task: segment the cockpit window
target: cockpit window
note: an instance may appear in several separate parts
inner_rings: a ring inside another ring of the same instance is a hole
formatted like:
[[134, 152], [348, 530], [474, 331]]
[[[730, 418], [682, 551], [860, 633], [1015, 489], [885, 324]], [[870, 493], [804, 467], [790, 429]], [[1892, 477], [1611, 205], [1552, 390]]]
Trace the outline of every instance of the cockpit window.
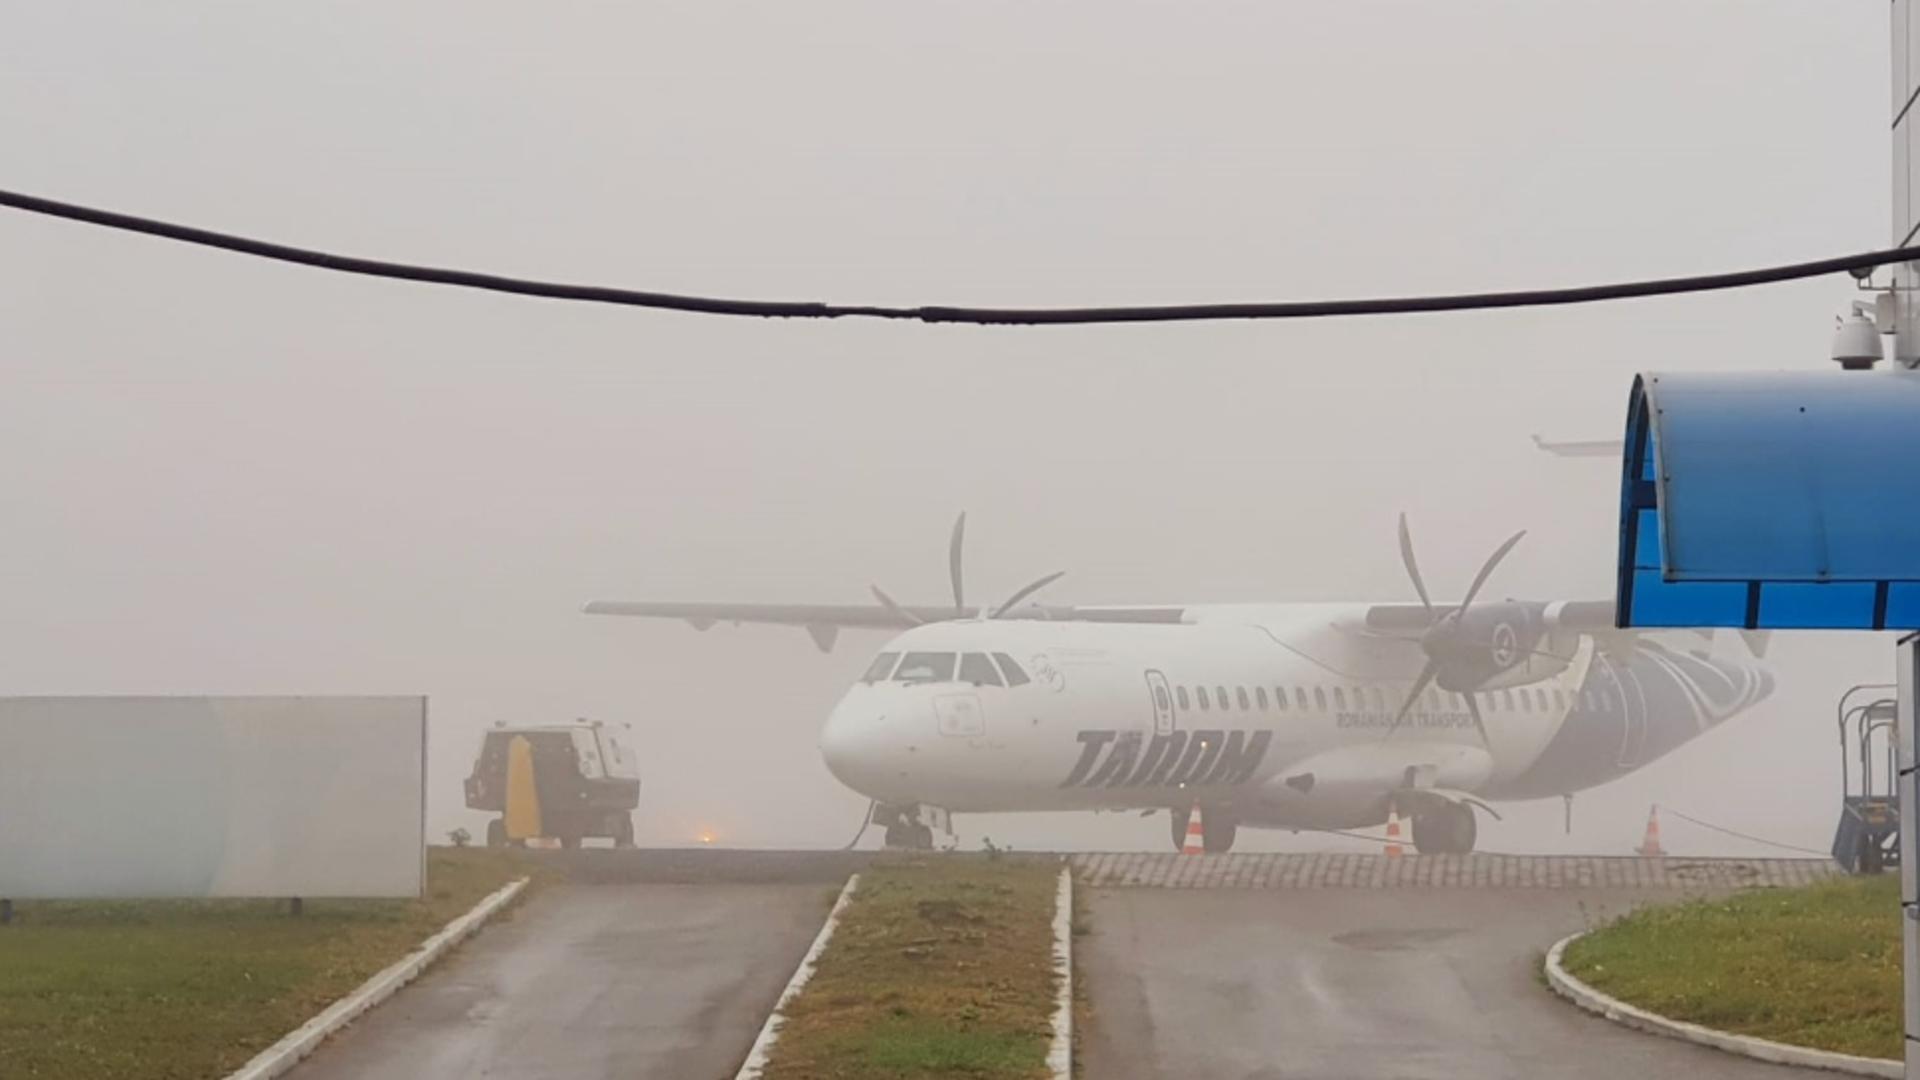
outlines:
[[894, 677], [898, 680], [911, 683], [924, 682], [942, 682], [953, 681], [956, 658], [952, 653], [908, 652], [904, 657]]
[[1007, 687], [1014, 687], [1026, 684], [1031, 681], [1029, 677], [1024, 671], [1007, 653], [993, 653], [993, 658], [997, 661], [1005, 675]]
[[885, 681], [892, 672], [895, 664], [899, 658], [899, 654], [895, 652], [882, 652], [876, 656], [872, 664], [860, 681], [868, 683]]
[[964, 653], [961, 658], [959, 672], [960, 681], [980, 686], [1003, 686], [1000, 675], [986, 655], [982, 653]]

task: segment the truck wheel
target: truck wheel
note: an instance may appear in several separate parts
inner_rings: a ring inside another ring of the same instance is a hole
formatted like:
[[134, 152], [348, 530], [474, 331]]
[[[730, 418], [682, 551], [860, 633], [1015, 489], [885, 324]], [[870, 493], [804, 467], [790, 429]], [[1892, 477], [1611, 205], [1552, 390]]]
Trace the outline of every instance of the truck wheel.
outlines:
[[489, 821], [487, 825], [486, 836], [486, 845], [490, 848], [500, 848], [506, 845], [506, 832], [503, 820], [497, 818]]

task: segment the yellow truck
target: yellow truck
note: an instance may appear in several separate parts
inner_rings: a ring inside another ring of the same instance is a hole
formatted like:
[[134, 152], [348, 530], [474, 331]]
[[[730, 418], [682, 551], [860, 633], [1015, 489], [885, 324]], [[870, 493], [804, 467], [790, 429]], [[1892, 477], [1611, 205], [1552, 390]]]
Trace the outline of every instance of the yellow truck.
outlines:
[[473, 771], [465, 781], [466, 806], [496, 815], [487, 825], [487, 846], [523, 846], [531, 839], [557, 839], [564, 848], [576, 848], [587, 838], [609, 838], [617, 848], [634, 846], [632, 811], [638, 806], [640, 783], [637, 761], [627, 735], [599, 723], [583, 721], [572, 725], [496, 726], [485, 734]]

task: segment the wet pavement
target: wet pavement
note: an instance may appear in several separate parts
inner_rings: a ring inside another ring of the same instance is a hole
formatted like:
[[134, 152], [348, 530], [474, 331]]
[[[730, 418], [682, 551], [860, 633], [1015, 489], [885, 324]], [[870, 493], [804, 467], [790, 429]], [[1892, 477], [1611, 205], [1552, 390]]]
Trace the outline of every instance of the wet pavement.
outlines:
[[[422, 1077], [486, 1077], [492, 1080], [588, 1080], [660, 1077], [711, 1080], [733, 1075], [823, 921], [844, 876], [832, 877], [837, 866], [774, 860], [753, 884], [725, 880], [704, 884], [662, 882], [551, 885], [481, 933], [417, 981], [340, 1033], [289, 1074], [297, 1080], [411, 1080]], [[677, 860], [654, 860], [644, 876], [675, 877], [661, 868], [687, 865]], [[650, 866], [636, 854], [629, 867]]]
[[1359, 888], [1289, 889], [1087, 888], [1092, 929], [1076, 940], [1077, 960], [1093, 1010], [1080, 1047], [1086, 1076], [1109, 1080], [1156, 1077], [1225, 1078], [1595, 1078], [1687, 1076], [1691, 1080], [1833, 1076], [1774, 1066], [1613, 1025], [1549, 993], [1536, 973], [1544, 950], [1565, 935], [1649, 901], [1673, 901], [1674, 889]]

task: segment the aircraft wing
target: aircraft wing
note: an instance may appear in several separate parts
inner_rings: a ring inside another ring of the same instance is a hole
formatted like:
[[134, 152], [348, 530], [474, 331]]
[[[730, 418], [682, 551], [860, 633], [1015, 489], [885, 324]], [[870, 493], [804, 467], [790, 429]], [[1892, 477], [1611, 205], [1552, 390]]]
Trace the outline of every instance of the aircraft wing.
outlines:
[[[1613, 601], [1501, 602], [1480, 602], [1473, 607], [1498, 619], [1501, 608], [1537, 610], [1539, 622], [1548, 630], [1592, 635], [1605, 647], [1610, 644], [1631, 643], [1644, 631], [1618, 628], [1615, 624], [1615, 605]], [[1431, 612], [1419, 604], [1376, 604], [1368, 607], [1359, 621], [1339, 624], [1343, 629], [1373, 637], [1392, 637], [1416, 641], [1437, 619], [1455, 610], [1451, 605], [1435, 605]], [[1738, 636], [1754, 659], [1764, 659], [1769, 643], [1769, 632], [1741, 630]], [[1716, 639], [1711, 629], [1699, 633], [1709, 644]]]
[[[904, 629], [925, 623], [979, 617], [978, 611], [957, 611], [953, 606], [776, 604], [657, 601], [602, 601], [593, 601], [584, 606], [584, 613], [681, 620], [702, 631], [717, 623], [753, 623], [804, 627], [822, 651], [830, 651], [841, 629]], [[1007, 613], [1004, 618], [1073, 621], [1179, 623], [1184, 607], [1089, 607], [1029, 605]]]
[[1577, 440], [1557, 441], [1547, 440], [1536, 434], [1531, 437], [1537, 448], [1560, 457], [1607, 457], [1619, 459], [1623, 452], [1623, 440], [1616, 439], [1600, 440]]
[[881, 605], [756, 604], [697, 602], [619, 601], [593, 601], [583, 608], [585, 613], [685, 620], [700, 630], [721, 622], [809, 626], [820, 625], [847, 628], [902, 628], [916, 623], [901, 616], [901, 611], [923, 622], [954, 618], [953, 609], [903, 607], [895, 611]]
[[[1615, 607], [1613, 601], [1559, 601], [1526, 605], [1538, 609], [1544, 622], [1552, 629], [1581, 633], [1620, 632], [1615, 625]], [[1377, 604], [1367, 607], [1360, 629], [1372, 634], [1390, 636], [1418, 637], [1438, 618], [1454, 611], [1453, 605], [1435, 605], [1431, 611], [1419, 604]], [[1498, 606], [1498, 602], [1482, 602], [1474, 606], [1476, 610]]]

